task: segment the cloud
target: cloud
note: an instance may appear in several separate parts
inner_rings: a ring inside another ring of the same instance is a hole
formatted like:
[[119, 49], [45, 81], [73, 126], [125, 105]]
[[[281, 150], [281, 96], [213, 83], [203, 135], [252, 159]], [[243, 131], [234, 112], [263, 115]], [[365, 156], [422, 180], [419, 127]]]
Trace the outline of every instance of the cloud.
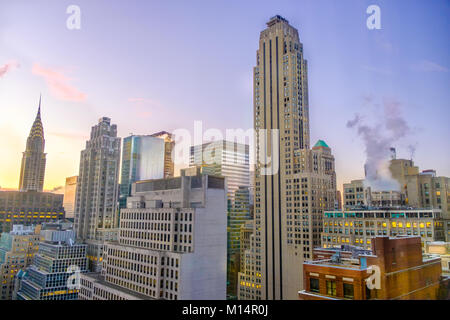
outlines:
[[20, 66], [20, 65], [17, 61], [13, 60], [13, 61], [8, 62], [0, 67], [0, 78], [4, 77], [8, 72]]
[[412, 69], [417, 71], [428, 72], [449, 72], [449, 69], [434, 62], [427, 60], [423, 60], [418, 63], [412, 66]]
[[49, 88], [51, 93], [58, 98], [62, 100], [71, 101], [75, 101], [77, 102], [86, 100], [86, 95], [68, 83], [72, 80], [60, 72], [49, 68], [44, 68], [39, 64], [35, 63], [32, 69], [32, 73], [39, 76], [42, 76], [45, 80]]

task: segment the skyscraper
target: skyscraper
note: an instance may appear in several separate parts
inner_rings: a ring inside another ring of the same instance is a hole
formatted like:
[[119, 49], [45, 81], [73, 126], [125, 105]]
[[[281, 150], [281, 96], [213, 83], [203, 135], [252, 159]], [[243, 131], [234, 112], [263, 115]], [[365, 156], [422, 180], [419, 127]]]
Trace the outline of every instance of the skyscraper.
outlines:
[[166, 132], [160, 132], [153, 135], [134, 135], [124, 138], [123, 142], [121, 174], [120, 195], [119, 201], [121, 209], [126, 207], [126, 198], [130, 195], [132, 183], [141, 180], [169, 178], [174, 176], [174, 165], [171, 155], [174, 143], [171, 134]]
[[66, 182], [64, 190], [64, 201], [63, 203], [66, 214], [66, 218], [74, 219], [74, 209], [75, 203], [76, 189], [78, 176], [71, 176], [73, 177], [68, 177], [66, 178]]
[[[302, 286], [302, 261], [311, 257], [313, 247], [320, 245], [321, 215], [324, 209], [333, 208], [336, 192], [334, 161], [331, 150], [323, 141], [319, 140], [312, 150], [310, 147], [307, 69], [307, 63], [303, 55], [303, 46], [299, 40], [298, 31], [280, 16], [274, 16], [267, 24], [267, 28], [261, 32], [257, 54], [257, 64], [254, 70], [254, 119], [257, 165], [255, 175], [255, 242], [253, 266], [244, 269], [252, 270], [252, 274], [240, 274], [239, 289], [244, 291], [250, 289], [248, 296], [253, 299], [296, 299]], [[272, 171], [267, 171], [266, 164], [271, 164]]]
[[76, 190], [75, 207], [75, 215], [74, 228], [78, 240], [85, 241], [88, 245], [88, 255], [91, 270], [99, 270], [102, 258], [103, 242], [107, 240], [115, 239], [117, 235], [117, 226], [116, 215], [118, 192], [118, 179], [120, 155], [120, 138], [117, 137], [117, 126], [111, 123], [110, 118], [104, 117], [99, 119], [98, 124], [92, 127], [90, 140], [86, 142], [86, 146], [85, 150], [81, 151], [80, 166]]
[[38, 110], [37, 114], [27, 139], [26, 148], [23, 154], [20, 173], [19, 190], [22, 191], [38, 191], [42, 193], [43, 189], [46, 160], [46, 155], [44, 152], [45, 144], [43, 127], [41, 119], [41, 99], [40, 97]]

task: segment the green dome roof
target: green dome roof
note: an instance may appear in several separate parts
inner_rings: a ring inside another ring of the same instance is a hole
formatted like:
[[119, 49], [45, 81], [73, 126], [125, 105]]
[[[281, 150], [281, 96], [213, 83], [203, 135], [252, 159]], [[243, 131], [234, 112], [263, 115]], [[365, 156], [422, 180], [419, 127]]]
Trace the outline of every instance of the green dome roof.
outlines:
[[314, 148], [318, 147], [322, 147], [329, 148], [329, 146], [322, 140], [318, 140], [316, 144], [315, 143]]

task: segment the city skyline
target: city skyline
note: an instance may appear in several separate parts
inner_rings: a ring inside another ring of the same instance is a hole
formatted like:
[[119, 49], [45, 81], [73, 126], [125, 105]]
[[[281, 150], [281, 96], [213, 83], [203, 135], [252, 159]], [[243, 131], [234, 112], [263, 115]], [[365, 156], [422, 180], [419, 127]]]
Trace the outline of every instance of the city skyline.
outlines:
[[[370, 119], [379, 104], [389, 101], [396, 102], [410, 130], [407, 136], [395, 142], [399, 158], [410, 158], [410, 145], [416, 149], [414, 160], [424, 169], [433, 168], [442, 176], [450, 175], [448, 164], [449, 149], [439, 147], [437, 137], [448, 137], [449, 129], [445, 121], [449, 114], [445, 104], [450, 96], [445, 86], [449, 79], [450, 57], [445, 33], [450, 23], [444, 19], [450, 8], [445, 1], [429, 3], [425, 12], [422, 2], [379, 2], [382, 14], [382, 30], [368, 30], [365, 25], [367, 1], [342, 4], [335, 1], [326, 1], [273, 4], [263, 3], [260, 8], [249, 10], [251, 4], [232, 3], [225, 8], [220, 4], [205, 4], [201, 13], [180, 2], [165, 5], [141, 3], [144, 12], [116, 3], [78, 1], [82, 14], [81, 30], [68, 30], [65, 25], [67, 3], [42, 5], [16, 1], [12, 3], [3, 3], [1, 12], [9, 14], [1, 22], [6, 31], [1, 38], [0, 66], [11, 66], [2, 70], [0, 81], [0, 133], [8, 137], [0, 142], [5, 154], [0, 161], [0, 187], [17, 189], [20, 170], [20, 158], [37, 105], [38, 94], [42, 92], [42, 118], [46, 133], [47, 166], [44, 189], [48, 190], [64, 185], [65, 178], [77, 174], [79, 153], [88, 137], [91, 123], [103, 116], [110, 117], [118, 126], [118, 136], [123, 137], [133, 134], [149, 134], [160, 130], [191, 129], [195, 120], [202, 120], [204, 129], [252, 128], [252, 67], [257, 46], [254, 36], [271, 16], [279, 13], [298, 27], [309, 65], [310, 114], [311, 142], [323, 139], [332, 148], [336, 158], [337, 188], [341, 190], [343, 182], [364, 177], [365, 147], [354, 130], [346, 127], [358, 111]], [[31, 21], [30, 13], [47, 17], [33, 22], [33, 30], [24, 29], [25, 21]], [[103, 36], [103, 32], [114, 34], [125, 44], [127, 50]], [[407, 40], [413, 36], [428, 46], [414, 46]], [[122, 27], [129, 16], [134, 16], [140, 22]], [[184, 9], [182, 16], [173, 10], [176, 5]], [[151, 49], [161, 46], [168, 48], [158, 53]], [[182, 29], [170, 25], [173, 18]], [[184, 38], [187, 32], [196, 46]], [[85, 46], [95, 40], [99, 45]], [[224, 22], [234, 17], [233, 24]], [[432, 126], [422, 122], [426, 118]], [[201, 55], [206, 50], [212, 54]], [[58, 46], [52, 41], [61, 41]]]
[[189, 300], [189, 308], [183, 307], [182, 315], [215, 314], [216, 307], [203, 307], [207, 312], [191, 311], [191, 300], [227, 300], [226, 314], [236, 314], [235, 299], [256, 301], [239, 313], [260, 314], [260, 302], [273, 300], [450, 300], [450, 153], [445, 137], [449, 137], [450, 65], [450, 0], [437, 0], [428, 5], [422, 0], [299, 0], [224, 2], [206, 0], [161, 2], [140, 0], [118, 1], [20, 0], [0, 4], [0, 239], [0, 300]]

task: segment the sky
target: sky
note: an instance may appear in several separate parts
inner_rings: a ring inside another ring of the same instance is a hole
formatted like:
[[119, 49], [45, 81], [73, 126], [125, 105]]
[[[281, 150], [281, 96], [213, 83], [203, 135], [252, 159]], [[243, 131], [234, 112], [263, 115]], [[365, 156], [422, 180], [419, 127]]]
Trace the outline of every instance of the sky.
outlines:
[[[44, 189], [64, 185], [66, 177], [78, 174], [80, 151], [84, 148], [92, 127], [103, 116], [109, 116], [118, 127], [119, 137], [131, 134], [151, 134], [162, 130], [171, 131], [182, 128], [193, 130], [194, 121], [202, 121], [203, 129], [216, 128], [221, 130], [241, 128], [245, 130], [253, 127], [252, 70], [255, 65], [259, 36], [269, 18], [279, 13], [298, 29], [308, 67], [311, 144], [321, 138], [330, 146], [335, 157], [338, 188], [352, 179], [363, 179], [366, 154], [364, 140], [348, 123], [357, 116], [376, 133], [385, 134], [383, 105], [394, 104], [406, 130], [402, 137], [391, 138], [399, 158], [412, 158], [421, 169], [436, 169], [438, 175], [450, 176], [449, 120], [450, 82], [450, 0], [421, 1], [409, 0], [385, 1], [344, 0], [247, 1], [225, 0], [192, 1], [46, 0], [2, 0], [0, 6], [0, 187], [17, 189], [21, 159], [29, 132], [37, 111], [39, 96], [42, 92], [42, 116], [46, 142], [47, 163]], [[369, 30], [366, 25], [368, 6], [373, 4], [380, 6], [381, 30]], [[80, 29], [70, 30], [65, 23], [70, 15], [66, 12], [68, 5], [77, 5], [81, 11]]]

